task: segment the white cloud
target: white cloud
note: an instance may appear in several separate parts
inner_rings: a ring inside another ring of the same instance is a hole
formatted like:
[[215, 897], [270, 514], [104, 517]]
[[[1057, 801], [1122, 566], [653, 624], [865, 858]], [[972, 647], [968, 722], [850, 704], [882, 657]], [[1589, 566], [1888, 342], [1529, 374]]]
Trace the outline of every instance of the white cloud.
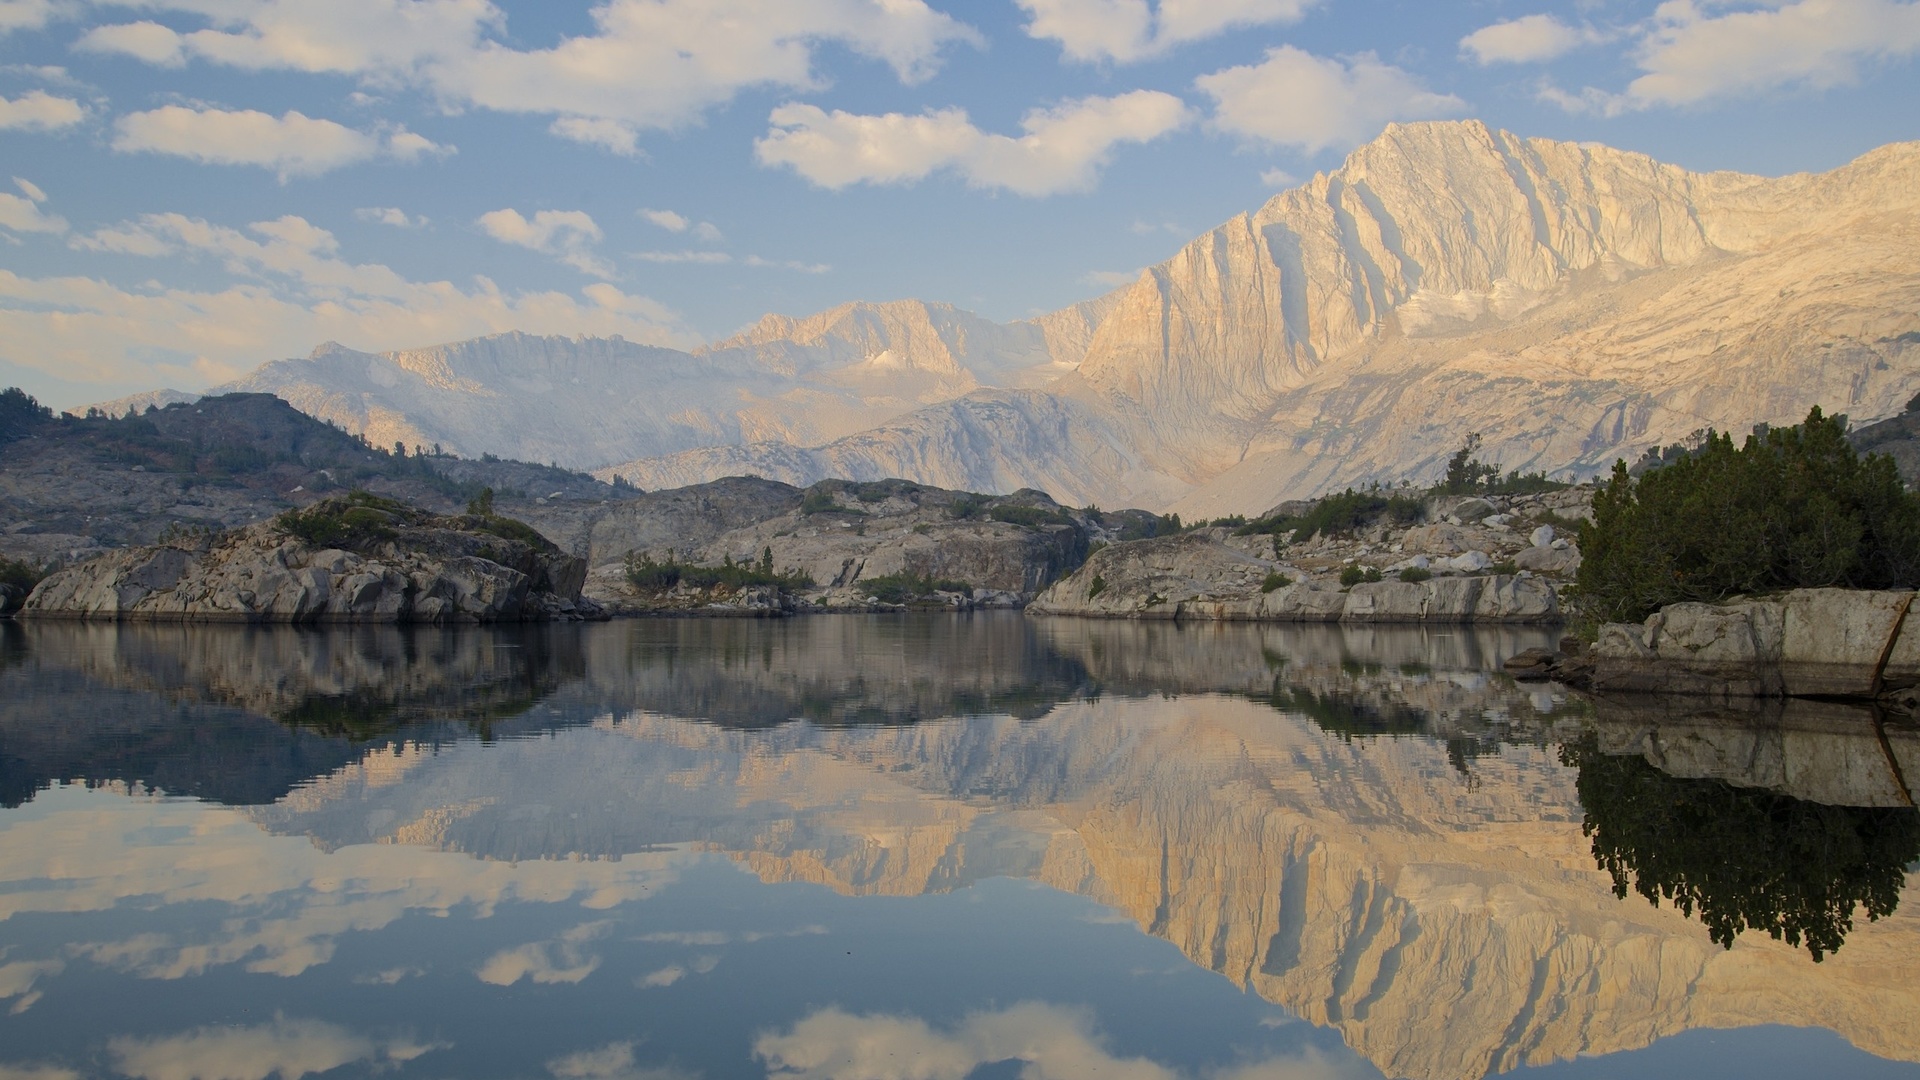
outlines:
[[1321, 58], [1288, 45], [1270, 49], [1261, 64], [1228, 68], [1196, 79], [1195, 86], [1215, 100], [1214, 126], [1223, 131], [1266, 143], [1297, 146], [1310, 153], [1330, 147], [1354, 146], [1371, 138], [1388, 122], [1436, 117], [1458, 113], [1467, 107], [1458, 97], [1431, 92], [1406, 71], [1381, 62], [1372, 52], [1342, 58]]
[[695, 237], [706, 243], [718, 243], [724, 239], [724, 235], [718, 227], [709, 222], [701, 221], [697, 222], [675, 211], [644, 208], [638, 211], [639, 216], [655, 226], [674, 233], [690, 233]]
[[40, 90], [34, 90], [12, 100], [0, 96], [0, 130], [29, 130], [52, 131], [78, 124], [86, 118], [88, 110], [76, 100], [52, 95]]
[[1190, 118], [1186, 104], [1168, 93], [1140, 90], [1110, 98], [1090, 97], [1027, 113], [1022, 122], [1023, 135], [1017, 138], [980, 131], [958, 107], [910, 116], [902, 114], [862, 115], [791, 102], [772, 110], [769, 133], [755, 144], [758, 161], [767, 166], [787, 165], [816, 185], [837, 189], [856, 183], [913, 183], [941, 169], [953, 169], [973, 187], [1006, 189], [1029, 197], [1090, 189], [1116, 144], [1150, 141], [1184, 126]]
[[641, 209], [638, 213], [649, 222], [670, 232], [685, 232], [692, 224], [687, 218], [676, 212], [669, 210]]
[[1031, 18], [1025, 29], [1031, 37], [1059, 41], [1065, 56], [1073, 60], [1129, 62], [1157, 55], [1179, 45], [1213, 37], [1232, 27], [1295, 22], [1319, 0], [1159, 0], [1150, 7], [1147, 0], [1017, 0]]
[[355, 216], [360, 220], [407, 229], [423, 228], [430, 222], [425, 215], [410, 215], [402, 209], [393, 207], [367, 207], [356, 209]]
[[748, 255], [741, 262], [748, 267], [784, 269], [810, 274], [822, 274], [831, 272], [832, 266], [822, 263], [810, 263], [794, 260], [774, 260], [755, 255]]
[[603, 934], [612, 923], [605, 921], [580, 924], [550, 941], [536, 942], [498, 952], [483, 963], [476, 973], [479, 979], [492, 985], [509, 986], [525, 978], [542, 985], [579, 983], [599, 967], [602, 958], [587, 950], [587, 943]]
[[1265, 186], [1282, 189], [1293, 187], [1299, 182], [1297, 177], [1282, 168], [1270, 168], [1260, 173], [1260, 181]]
[[1920, 54], [1920, 3], [1891, 0], [1806, 0], [1741, 4], [1744, 9], [1711, 16], [1704, 9], [1724, 4], [1669, 0], [1660, 6], [1641, 48], [1637, 63], [1645, 73], [1630, 84], [1625, 95], [1632, 107], [1691, 104], [1705, 100], [1790, 87], [1821, 89], [1856, 82], [1863, 63]]
[[264, 1080], [269, 1076], [292, 1080], [352, 1063], [383, 1058], [393, 1062], [406, 1061], [439, 1046], [422, 1046], [403, 1041], [382, 1044], [334, 1024], [313, 1020], [293, 1020], [277, 1017], [272, 1022], [251, 1027], [205, 1027], [179, 1035], [149, 1039], [122, 1037], [111, 1040], [107, 1046], [121, 1073], [144, 1080]]
[[185, 38], [170, 28], [151, 20], [131, 23], [105, 25], [92, 28], [75, 43], [74, 48], [83, 51], [126, 55], [157, 66], [176, 67], [184, 65], [186, 59]]
[[1605, 35], [1590, 27], [1575, 28], [1548, 14], [1534, 14], [1484, 27], [1460, 39], [1460, 49], [1482, 66], [1498, 63], [1534, 63], [1554, 59], [1583, 45], [1598, 43], [1606, 39]]
[[57, 234], [67, 232], [68, 224], [64, 218], [44, 212], [41, 206], [47, 199], [46, 193], [29, 181], [16, 177], [14, 181], [25, 197], [0, 191], [0, 229], [18, 233], [42, 233]]
[[314, 175], [383, 155], [406, 161], [416, 160], [425, 153], [445, 154], [451, 150], [399, 127], [384, 133], [368, 133], [291, 110], [279, 117], [252, 110], [234, 111], [174, 105], [126, 115], [117, 120], [113, 148], [122, 152], [150, 152], [174, 155], [209, 164], [248, 165], [273, 169], [284, 182], [288, 177]]
[[511, 208], [492, 211], [482, 215], [476, 222], [488, 235], [499, 241], [547, 254], [585, 273], [608, 279], [616, 276], [611, 264], [593, 254], [590, 247], [603, 239], [603, 232], [590, 215], [583, 211], [538, 210], [530, 220]]
[[638, 132], [633, 125], [619, 120], [575, 116], [556, 119], [549, 127], [550, 133], [576, 142], [599, 146], [619, 156], [639, 157]]
[[608, 0], [591, 9], [595, 31], [543, 49], [521, 50], [504, 43], [505, 15], [486, 0], [269, 0], [252, 4], [213, 4], [203, 0], [146, 0], [149, 8], [191, 12], [209, 19], [211, 27], [180, 35], [128, 24], [98, 28], [84, 39], [85, 48], [122, 52], [159, 64], [191, 56], [250, 70], [278, 69], [352, 76], [374, 86], [406, 85], [425, 89], [450, 106], [556, 116], [553, 133], [630, 155], [638, 130], [683, 126], [748, 87], [768, 85], [806, 91], [823, 85], [812, 69], [816, 47], [830, 42], [885, 63], [905, 82], [921, 82], [939, 68], [942, 49], [955, 42], [984, 43], [976, 31], [918, 0]]
[[53, 0], [0, 0], [0, 35], [16, 30], [29, 30], [41, 28], [56, 14], [58, 7]]
[[0, 360], [78, 380], [200, 386], [235, 377], [267, 357], [303, 355], [319, 341], [336, 340], [371, 348], [389, 348], [508, 332], [614, 335], [652, 344], [685, 345], [695, 339], [673, 312], [656, 302], [599, 282], [571, 295], [556, 291], [508, 293], [483, 277], [466, 288], [447, 281], [412, 282], [382, 264], [353, 264], [339, 257], [333, 236], [297, 217], [254, 223], [244, 232], [176, 214], [156, 214], [91, 232], [72, 241], [76, 248], [133, 255], [216, 259], [239, 280], [222, 290], [195, 291], [150, 284], [130, 289], [89, 277], [27, 278], [0, 268]]
[[707, 264], [724, 264], [732, 262], [732, 256], [724, 252], [695, 250], [666, 251], [660, 250], [647, 250], [632, 253], [632, 257], [640, 261], [657, 264], [675, 264], [684, 263]]

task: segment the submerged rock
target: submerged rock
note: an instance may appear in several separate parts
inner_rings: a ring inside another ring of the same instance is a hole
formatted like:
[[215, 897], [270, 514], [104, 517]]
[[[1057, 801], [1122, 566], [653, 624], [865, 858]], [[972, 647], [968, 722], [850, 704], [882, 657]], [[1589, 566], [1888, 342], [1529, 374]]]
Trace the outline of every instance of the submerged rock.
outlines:
[[599, 608], [580, 597], [586, 566], [519, 522], [484, 516], [438, 517], [397, 502], [357, 493], [226, 534], [118, 551], [51, 575], [26, 599], [22, 615], [117, 620], [293, 622], [493, 622], [596, 617]]

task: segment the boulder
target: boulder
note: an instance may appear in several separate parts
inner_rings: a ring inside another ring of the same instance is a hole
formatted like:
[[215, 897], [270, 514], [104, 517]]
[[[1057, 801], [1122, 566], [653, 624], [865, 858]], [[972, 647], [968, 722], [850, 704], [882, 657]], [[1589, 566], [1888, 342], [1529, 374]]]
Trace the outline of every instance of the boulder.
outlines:
[[1550, 525], [1542, 525], [1532, 531], [1529, 537], [1530, 546], [1537, 548], [1546, 548], [1551, 546], [1556, 537], [1555, 529]]
[[1513, 561], [1516, 568], [1536, 573], [1560, 576], [1569, 576], [1578, 570], [1581, 559], [1579, 552], [1569, 547], [1553, 547], [1550, 540], [1548, 545], [1536, 545], [1525, 548], [1515, 554]]
[[1592, 653], [1594, 690], [1669, 693], [1727, 699], [1776, 696], [1870, 698], [1885, 690], [1920, 683], [1920, 634], [1908, 634], [1906, 620], [1914, 592], [1802, 588], [1768, 599], [1668, 605], [1641, 624], [1609, 624], [1602, 627]]
[[310, 544], [291, 535], [294, 519], [287, 516], [187, 546], [161, 545], [115, 552], [51, 575], [26, 598], [25, 616], [176, 621], [317, 622], [486, 622], [588, 617], [598, 612], [579, 595], [586, 562], [563, 553], [523, 526], [480, 518], [438, 518], [384, 499], [371, 507], [342, 500], [321, 508], [374, 511], [381, 527], [350, 548]]

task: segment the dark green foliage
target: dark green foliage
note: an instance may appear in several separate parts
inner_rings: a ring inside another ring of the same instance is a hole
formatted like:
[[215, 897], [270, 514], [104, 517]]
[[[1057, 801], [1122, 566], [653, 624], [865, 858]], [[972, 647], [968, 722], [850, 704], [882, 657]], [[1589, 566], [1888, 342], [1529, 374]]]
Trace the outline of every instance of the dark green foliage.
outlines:
[[484, 518], [471, 526], [476, 530], [525, 544], [539, 550], [552, 546], [545, 536], [532, 527], [516, 519], [496, 515]]
[[467, 514], [485, 517], [491, 517], [494, 513], [496, 495], [493, 488], [489, 486], [482, 489], [467, 505]]
[[1449, 459], [1443, 479], [1437, 490], [1447, 494], [1467, 494], [1485, 490], [1485, 486], [1500, 476], [1499, 466], [1480, 462], [1476, 456], [1482, 441], [1479, 432], [1469, 433], [1463, 444]]
[[1089, 590], [1087, 594], [1087, 599], [1091, 601], [1105, 591], [1107, 587], [1107, 583], [1102, 576], [1096, 574], [1090, 584]]
[[1343, 492], [1323, 497], [1305, 514], [1276, 516], [1249, 523], [1237, 531], [1242, 535], [1265, 533], [1276, 535], [1292, 531], [1296, 538], [1303, 540], [1317, 534], [1348, 534], [1382, 520], [1398, 525], [1408, 525], [1419, 521], [1425, 512], [1422, 500], [1399, 494], [1382, 494], [1378, 489], [1359, 491], [1350, 488]]
[[40, 426], [52, 422], [52, 410], [40, 405], [35, 398], [16, 387], [0, 391], [0, 443], [24, 437]]
[[1382, 574], [1377, 568], [1369, 567], [1363, 567], [1357, 564], [1350, 564], [1342, 569], [1339, 579], [1342, 586], [1348, 587], [1365, 582], [1377, 582], [1382, 580]]
[[817, 488], [805, 494], [799, 511], [804, 515], [811, 515], [821, 513], [836, 512], [842, 509], [836, 501], [832, 492], [824, 489]]
[[12, 586], [23, 594], [30, 592], [46, 576], [45, 572], [27, 563], [0, 556], [0, 584]]
[[679, 563], [672, 559], [658, 563], [649, 556], [630, 552], [625, 558], [625, 574], [631, 585], [643, 591], [662, 591], [681, 585], [699, 589], [722, 587], [733, 589], [769, 585], [792, 590], [812, 588], [815, 582], [802, 571], [778, 573], [771, 568], [770, 548], [758, 564], [733, 562], [729, 557], [718, 567]]
[[1907, 403], [1904, 411], [1908, 413], [1920, 412], [1920, 393], [1916, 393]]
[[1278, 571], [1272, 571], [1267, 574], [1262, 583], [1261, 589], [1262, 593], [1270, 593], [1286, 586], [1293, 584], [1293, 579]]
[[1816, 962], [1840, 947], [1860, 907], [1872, 921], [1895, 911], [1909, 864], [1920, 858], [1920, 814], [1911, 808], [1831, 807], [1757, 789], [1737, 788], [1718, 780], [1678, 779], [1660, 772], [1638, 755], [1607, 756], [1590, 737], [1562, 748], [1562, 762], [1580, 769], [1576, 783], [1596, 864], [1611, 875], [1615, 894], [1624, 899], [1630, 887], [1655, 905], [1663, 899], [1707, 925], [1713, 940], [1729, 948], [1741, 931], [1757, 929], [1797, 947], [1804, 944]]
[[1048, 525], [1073, 525], [1072, 519], [1063, 514], [1039, 507], [1020, 505], [1004, 504], [995, 506], [989, 512], [989, 517], [993, 520], [1017, 525], [1028, 528], [1038, 528]]
[[1505, 576], [1512, 576], [1518, 572], [1517, 564], [1512, 560], [1505, 560], [1489, 566], [1485, 572], [1490, 575]]
[[1398, 575], [1400, 581], [1408, 583], [1415, 583], [1427, 581], [1433, 577], [1432, 570], [1416, 566], [1402, 569]]
[[1178, 515], [1160, 516], [1138, 511], [1126, 511], [1118, 536], [1119, 540], [1123, 542], [1157, 537], [1178, 532], [1181, 528]]
[[282, 531], [314, 547], [362, 550], [396, 538], [395, 522], [407, 509], [404, 504], [357, 489], [342, 498], [324, 500], [304, 509], [284, 512], [276, 520]]
[[0, 556], [0, 585], [11, 586], [23, 593], [29, 592], [44, 578], [44, 574], [27, 563]]
[[971, 493], [964, 493], [955, 497], [949, 505], [949, 516], [955, 520], [969, 520], [975, 518], [985, 510], [990, 500], [987, 496]]
[[1697, 452], [1635, 479], [1622, 461], [1594, 498], [1594, 522], [1581, 525], [1579, 541], [1584, 558], [1576, 579], [1579, 600], [1588, 616], [1603, 621], [1639, 621], [1664, 605], [1800, 587], [1905, 588], [1920, 582], [1920, 499], [1904, 490], [1892, 459], [1878, 455], [1858, 456], [1846, 440], [1844, 417], [1825, 417], [1816, 407], [1803, 424], [1754, 434], [1737, 450], [1728, 436], [1713, 434]]
[[867, 595], [889, 604], [902, 604], [940, 592], [971, 593], [970, 583], [948, 579], [904, 573], [862, 579], [856, 582], [856, 587], [865, 591]]
[[1509, 495], [1531, 494], [1568, 488], [1570, 484], [1549, 479], [1544, 472], [1524, 473], [1514, 470], [1503, 475], [1498, 465], [1481, 462], [1476, 455], [1482, 444], [1480, 433], [1470, 433], [1461, 447], [1449, 459], [1443, 481], [1432, 490], [1439, 494], [1486, 494]]

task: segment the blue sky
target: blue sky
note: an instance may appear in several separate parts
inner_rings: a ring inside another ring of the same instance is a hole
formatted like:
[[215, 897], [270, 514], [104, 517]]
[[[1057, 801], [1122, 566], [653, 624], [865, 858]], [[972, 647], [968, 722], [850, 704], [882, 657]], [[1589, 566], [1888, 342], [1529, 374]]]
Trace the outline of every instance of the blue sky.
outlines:
[[0, 0], [0, 379], [64, 407], [164, 385], [195, 390], [331, 339], [368, 351], [420, 346], [500, 331], [606, 334], [687, 347], [728, 335], [768, 311], [804, 315], [848, 300], [914, 297], [951, 302], [1005, 321], [1100, 294], [1207, 229], [1339, 159], [1393, 120], [1474, 117], [1523, 135], [1604, 142], [1693, 168], [1778, 173], [1831, 168], [1883, 143], [1920, 137], [1920, 0], [1715, 0], [1439, 3], [1354, 0], [458, 0]]

